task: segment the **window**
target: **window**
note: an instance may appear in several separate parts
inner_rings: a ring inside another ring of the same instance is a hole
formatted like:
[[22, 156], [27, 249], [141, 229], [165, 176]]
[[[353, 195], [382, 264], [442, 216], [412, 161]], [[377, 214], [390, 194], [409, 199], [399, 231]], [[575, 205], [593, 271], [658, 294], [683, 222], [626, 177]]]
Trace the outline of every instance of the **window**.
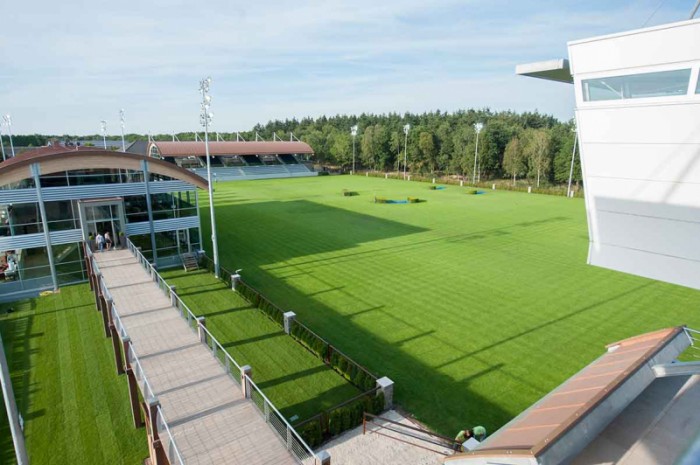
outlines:
[[690, 79], [691, 69], [655, 72], [622, 76], [617, 76], [584, 80], [582, 81], [584, 101], [599, 101], [686, 95]]

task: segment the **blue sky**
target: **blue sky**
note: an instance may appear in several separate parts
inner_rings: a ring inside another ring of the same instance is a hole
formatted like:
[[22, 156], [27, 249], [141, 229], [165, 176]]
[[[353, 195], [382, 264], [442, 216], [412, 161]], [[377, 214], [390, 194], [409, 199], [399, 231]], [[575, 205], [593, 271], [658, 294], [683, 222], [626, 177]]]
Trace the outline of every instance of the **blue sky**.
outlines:
[[14, 133], [98, 133], [102, 118], [108, 121], [108, 133], [118, 134], [118, 109], [125, 108], [128, 132], [151, 133], [199, 130], [198, 80], [211, 74], [215, 131], [245, 130], [270, 119], [368, 112], [415, 112], [489, 107], [496, 110], [541, 111], [565, 120], [573, 116], [573, 90], [567, 85], [514, 76], [515, 64], [566, 56], [566, 41], [686, 19], [695, 0], [579, 0], [504, 1], [500, 0], [422, 1], [413, 0], [295, 1], [131, 1], [25, 0], [4, 8], [0, 41], [0, 112], [12, 114]]

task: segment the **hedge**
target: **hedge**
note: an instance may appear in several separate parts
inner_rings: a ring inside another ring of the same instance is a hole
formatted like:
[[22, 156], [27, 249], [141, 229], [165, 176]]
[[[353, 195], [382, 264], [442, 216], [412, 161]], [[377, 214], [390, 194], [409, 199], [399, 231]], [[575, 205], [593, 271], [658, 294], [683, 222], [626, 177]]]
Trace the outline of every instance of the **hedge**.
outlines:
[[355, 196], [359, 195], [359, 193], [355, 191], [352, 191], [345, 189], [342, 190], [342, 195], [345, 196]]
[[470, 195], [474, 195], [478, 194], [478, 190], [476, 189], [467, 189], [466, 188], [465, 193]]

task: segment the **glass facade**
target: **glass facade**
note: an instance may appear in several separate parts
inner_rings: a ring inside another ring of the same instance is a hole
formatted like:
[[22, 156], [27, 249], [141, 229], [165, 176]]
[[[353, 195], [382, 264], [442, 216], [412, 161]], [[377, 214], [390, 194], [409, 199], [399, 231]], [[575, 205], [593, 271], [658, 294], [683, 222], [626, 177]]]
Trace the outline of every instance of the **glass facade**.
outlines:
[[4, 204], [0, 204], [0, 236], [13, 236], [39, 233], [43, 232], [42, 220], [38, 203], [34, 202], [32, 203]]
[[[66, 171], [65, 172], [41, 176], [42, 188], [54, 188], [45, 197], [44, 206], [46, 218], [42, 219], [40, 205], [36, 202], [0, 203], [0, 297], [20, 292], [28, 292], [85, 281], [87, 277], [84, 260], [83, 245], [80, 238], [85, 237], [92, 241], [97, 233], [110, 232], [114, 250], [124, 245], [129, 225], [136, 223], [147, 223], [132, 226], [132, 231], [145, 231], [149, 218], [146, 194], [109, 197], [105, 195], [87, 199], [60, 199], [63, 187], [144, 182], [142, 171], [110, 169]], [[159, 267], [180, 266], [181, 254], [200, 250], [199, 229], [195, 227], [155, 233], [157, 262]], [[198, 213], [195, 191], [174, 191], [151, 193], [152, 216], [154, 221], [197, 217]], [[145, 256], [153, 260], [151, 234], [131, 234], [128, 238], [143, 250]], [[0, 190], [34, 188], [33, 179], [27, 179], [10, 185], [0, 186]], [[157, 182], [174, 180], [168, 177], [150, 173], [148, 181]], [[44, 223], [50, 233], [51, 247], [34, 245], [45, 244]], [[66, 190], [66, 197], [74, 197], [81, 189]], [[32, 199], [31, 195], [15, 193], [16, 198]], [[41, 233], [40, 237], [19, 237]], [[183, 225], [194, 224], [189, 220], [183, 220]], [[53, 276], [50, 258], [54, 261]], [[96, 189], [86, 189], [87, 193]]]
[[598, 101], [672, 96], [687, 95], [691, 72], [689, 68], [680, 70], [664, 71], [582, 80], [584, 101]]

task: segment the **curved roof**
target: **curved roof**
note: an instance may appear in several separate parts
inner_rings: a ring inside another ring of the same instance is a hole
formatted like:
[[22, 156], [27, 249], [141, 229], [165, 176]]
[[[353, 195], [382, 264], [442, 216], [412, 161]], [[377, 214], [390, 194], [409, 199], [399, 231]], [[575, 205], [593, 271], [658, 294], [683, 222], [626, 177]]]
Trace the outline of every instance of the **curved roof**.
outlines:
[[[216, 156], [286, 154], [314, 154], [313, 150], [307, 143], [295, 141], [275, 141], [271, 142], [259, 141], [227, 141], [223, 142], [217, 141], [209, 141], [209, 147], [210, 155]], [[149, 154], [151, 146], [156, 146], [160, 155], [166, 157], [206, 156], [204, 142], [194, 141], [175, 142], [169, 141], [154, 141], [149, 144]]]
[[135, 154], [124, 153], [84, 147], [44, 147], [26, 152], [0, 163], [0, 186], [16, 182], [32, 177], [30, 166], [35, 163], [41, 164], [41, 174], [48, 174], [66, 171], [88, 169], [118, 169], [141, 170], [141, 161], [148, 161], [150, 172], [177, 179], [187, 182], [203, 189], [207, 189], [207, 182], [201, 177], [191, 172], [166, 161]]

